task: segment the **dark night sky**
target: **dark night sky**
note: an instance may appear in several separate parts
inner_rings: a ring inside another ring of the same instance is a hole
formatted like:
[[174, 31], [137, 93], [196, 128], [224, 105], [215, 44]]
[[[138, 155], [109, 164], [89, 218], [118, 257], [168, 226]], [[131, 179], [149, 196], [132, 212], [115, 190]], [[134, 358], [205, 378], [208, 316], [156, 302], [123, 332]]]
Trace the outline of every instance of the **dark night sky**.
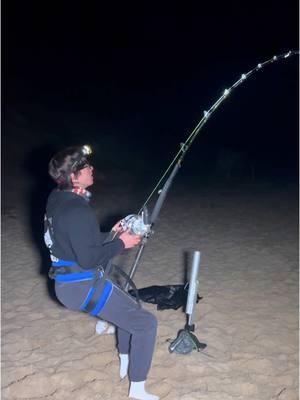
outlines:
[[[149, 161], [154, 157], [165, 166], [202, 116], [203, 110], [208, 109], [226, 88], [230, 86], [245, 72], [274, 55], [298, 49], [298, 2], [293, 0], [284, 3], [248, 2], [244, 7], [214, 3], [210, 10], [202, 6], [192, 6], [165, 12], [145, 7], [145, 11], [117, 7], [113, 10], [104, 9], [102, 2], [9, 2], [2, 10], [2, 70], [4, 119], [11, 119], [12, 111], [24, 114], [31, 125], [32, 134], [27, 130], [27, 142], [37, 146], [36, 131], [48, 143], [52, 141], [59, 147], [69, 144], [89, 142], [100, 149], [102, 141], [111, 142], [110, 151], [121, 147], [118, 157], [120, 163], [127, 162], [133, 154]], [[298, 174], [298, 59], [294, 58], [268, 67], [237, 89], [208, 122], [187, 157], [188, 166], [208, 164], [220, 148], [227, 147], [240, 151], [247, 151], [259, 163], [275, 169], [286, 169]], [[6, 137], [4, 128], [2, 142], [8, 147], [19, 138]], [[117, 155], [104, 154], [106, 163]]]

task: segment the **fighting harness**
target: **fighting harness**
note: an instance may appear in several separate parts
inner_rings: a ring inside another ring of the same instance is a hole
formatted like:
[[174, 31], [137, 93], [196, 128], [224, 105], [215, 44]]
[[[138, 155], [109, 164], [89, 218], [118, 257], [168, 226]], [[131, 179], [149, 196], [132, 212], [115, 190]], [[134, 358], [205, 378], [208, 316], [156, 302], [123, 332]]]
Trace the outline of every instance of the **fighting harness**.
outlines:
[[[83, 302], [80, 307], [80, 310], [88, 313], [93, 316], [97, 316], [108, 300], [114, 288], [114, 283], [110, 280], [113, 270], [114, 270], [125, 279], [126, 285], [130, 285], [137, 297], [135, 298], [140, 306], [138, 294], [135, 284], [131, 279], [122, 269], [115, 265], [110, 261], [104, 266], [99, 266], [95, 268], [86, 270], [82, 268], [74, 261], [65, 260], [57, 258], [52, 252], [52, 248], [54, 243], [55, 237], [52, 221], [52, 217], [44, 216], [44, 237], [45, 243], [49, 250], [52, 263], [49, 273], [49, 278], [54, 280], [59, 283], [70, 283], [87, 281], [91, 281], [91, 286]], [[86, 201], [89, 201], [90, 193], [85, 190], [79, 191], [73, 188], [72, 192], [84, 197]]]
[[[70, 283], [88, 281], [93, 281], [86, 297], [80, 307], [80, 310], [88, 313], [93, 316], [97, 316], [108, 300], [114, 288], [114, 283], [109, 279], [113, 270], [114, 270], [126, 280], [134, 292], [139, 305], [139, 298], [137, 289], [133, 281], [129, 277], [121, 268], [109, 261], [106, 266], [105, 269], [101, 266], [91, 270], [87, 270], [83, 271], [75, 262], [55, 258], [51, 254], [52, 265], [49, 271], [49, 278], [61, 283]], [[97, 283], [100, 281], [99, 286]]]

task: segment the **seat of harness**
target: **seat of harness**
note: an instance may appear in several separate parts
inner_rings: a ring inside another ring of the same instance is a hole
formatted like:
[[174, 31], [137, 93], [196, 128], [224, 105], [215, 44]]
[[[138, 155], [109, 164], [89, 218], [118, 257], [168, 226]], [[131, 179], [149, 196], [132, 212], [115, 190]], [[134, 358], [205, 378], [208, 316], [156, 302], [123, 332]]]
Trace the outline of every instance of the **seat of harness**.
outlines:
[[56, 259], [52, 261], [52, 266], [49, 272], [49, 277], [53, 279], [57, 282], [67, 283], [68, 282], [73, 282], [92, 281], [92, 284], [79, 310], [91, 313], [89, 314], [96, 317], [108, 300], [113, 290], [113, 283], [105, 279], [102, 283], [102, 289], [97, 295], [96, 282], [104, 276], [104, 271], [102, 267], [99, 267], [92, 270], [82, 270], [75, 261]]
[[91, 290], [94, 294], [95, 288], [95, 282], [103, 277], [104, 277], [103, 285], [104, 289], [105, 297], [109, 297], [113, 287], [112, 281], [106, 279], [113, 268], [122, 276], [123, 276], [130, 285], [134, 291], [138, 304], [139, 302], [139, 298], [138, 293], [136, 287], [134, 283], [130, 278], [122, 269], [117, 266], [112, 264], [104, 270], [102, 267], [98, 267], [92, 270], [84, 270], [78, 266], [78, 265], [75, 261], [71, 261], [55, 258], [55, 260], [52, 259], [52, 266], [49, 272], [49, 277], [57, 282], [65, 283], [72, 282], [93, 281]]

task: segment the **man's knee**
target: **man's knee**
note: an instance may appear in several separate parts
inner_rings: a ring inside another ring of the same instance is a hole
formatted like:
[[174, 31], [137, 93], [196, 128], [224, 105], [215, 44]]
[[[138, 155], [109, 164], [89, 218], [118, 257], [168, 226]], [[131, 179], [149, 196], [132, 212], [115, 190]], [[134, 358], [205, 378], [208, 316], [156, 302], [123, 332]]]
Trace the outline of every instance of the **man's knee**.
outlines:
[[147, 312], [147, 329], [152, 331], [155, 332], [157, 331], [157, 326], [158, 324], [157, 319], [152, 313], [148, 312]]

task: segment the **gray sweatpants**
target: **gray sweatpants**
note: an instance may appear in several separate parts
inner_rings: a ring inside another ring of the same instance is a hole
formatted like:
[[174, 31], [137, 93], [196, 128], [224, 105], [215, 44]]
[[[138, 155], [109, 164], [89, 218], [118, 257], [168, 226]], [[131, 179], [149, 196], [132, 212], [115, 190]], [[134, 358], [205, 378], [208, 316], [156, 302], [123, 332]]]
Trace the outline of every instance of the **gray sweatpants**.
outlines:
[[129, 354], [129, 379], [136, 382], [146, 380], [148, 372], [150, 368], [155, 344], [157, 328], [157, 321], [154, 315], [140, 307], [134, 298], [123, 291], [115, 285], [113, 291], [108, 301], [99, 314], [100, 318], [112, 323], [117, 326], [118, 351], [123, 354]]
[[[120, 289], [117, 285], [113, 284], [113, 290], [107, 302], [98, 315], [100, 318], [113, 324], [117, 327], [118, 351], [122, 354], [129, 354], [129, 377], [131, 381], [137, 382], [146, 380], [151, 364], [155, 344], [157, 328], [157, 321], [155, 316], [142, 308], [132, 296]], [[59, 300], [68, 308], [75, 310], [79, 310], [84, 298], [85, 298], [90, 285], [84, 282], [82, 283], [56, 283], [56, 294]]]

